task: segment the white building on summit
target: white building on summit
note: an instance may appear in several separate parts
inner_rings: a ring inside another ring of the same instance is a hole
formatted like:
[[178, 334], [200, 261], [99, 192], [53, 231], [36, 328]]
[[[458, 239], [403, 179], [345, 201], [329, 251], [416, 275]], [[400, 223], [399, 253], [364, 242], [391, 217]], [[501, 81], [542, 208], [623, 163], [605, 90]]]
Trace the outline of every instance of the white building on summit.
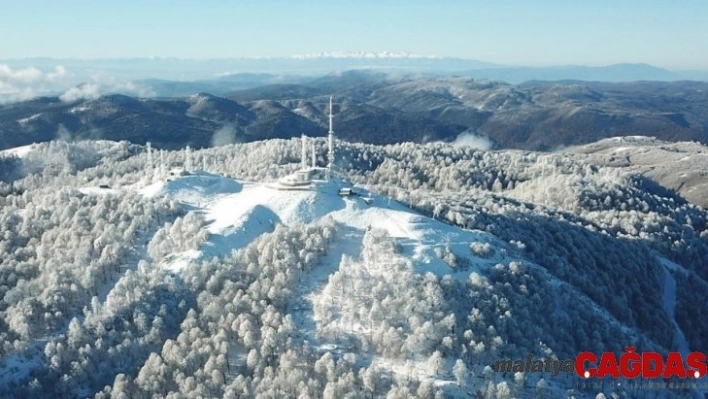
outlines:
[[317, 166], [317, 156], [315, 143], [313, 138], [311, 149], [311, 164], [308, 168], [307, 155], [307, 147], [308, 137], [303, 134], [301, 138], [301, 169], [293, 174], [280, 179], [276, 188], [287, 190], [307, 190], [313, 188], [314, 183], [326, 181], [330, 181], [332, 177], [332, 171], [334, 163], [334, 142], [333, 119], [333, 99], [330, 95], [329, 108], [328, 156], [327, 167], [321, 167]]

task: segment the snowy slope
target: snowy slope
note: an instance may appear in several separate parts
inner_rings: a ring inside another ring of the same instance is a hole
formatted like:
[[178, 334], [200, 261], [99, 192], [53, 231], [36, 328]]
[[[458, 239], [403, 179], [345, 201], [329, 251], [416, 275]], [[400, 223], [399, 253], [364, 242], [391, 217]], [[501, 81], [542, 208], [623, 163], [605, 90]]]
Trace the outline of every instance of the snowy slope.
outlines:
[[[64, 173], [51, 185], [27, 178], [27, 194], [3, 201], [6, 255], [18, 263], [4, 263], [12, 274], [35, 268], [41, 273], [29, 287], [21, 283], [4, 295], [2, 281], [20, 281], [6, 272], [0, 273], [0, 297], [7, 305], [0, 357], [0, 397], [9, 397], [16, 383], [23, 384], [22, 396], [35, 397], [33, 376], [44, 375], [55, 388], [52, 397], [89, 396], [115, 382], [114, 396], [122, 389], [117, 374], [128, 375], [131, 393], [198, 395], [192, 389], [172, 384], [188, 375], [196, 380], [202, 397], [238, 394], [244, 378], [253, 378], [247, 387], [257, 397], [294, 397], [307, 383], [310, 397], [345, 397], [345, 392], [366, 391], [376, 397], [433, 397], [419, 392], [438, 390], [443, 397], [483, 397], [512, 383], [513, 397], [525, 397], [540, 388], [541, 376], [529, 373], [519, 385], [516, 376], [485, 371], [499, 359], [525, 356], [570, 359], [580, 350], [621, 351], [627, 345], [655, 351], [695, 349], [704, 328], [686, 292], [708, 295], [705, 280], [689, 281], [702, 265], [679, 252], [683, 247], [699, 255], [708, 253], [697, 236], [707, 220], [702, 212], [667, 199], [661, 191], [624, 178], [617, 172], [575, 164], [569, 156], [446, 150], [441, 143], [413, 151], [407, 146], [340, 151], [355, 167], [376, 168], [376, 173], [337, 170], [354, 182], [355, 196], [340, 197], [339, 188], [352, 186], [344, 180], [287, 186], [290, 181], [268, 182], [296, 169], [297, 151], [286, 151], [282, 141], [273, 142], [288, 160], [268, 160], [271, 153], [255, 145], [237, 146], [238, 152], [195, 151], [193, 164], [206, 164], [223, 174], [172, 170], [168, 179], [150, 178], [155, 166], [144, 168], [145, 153], [122, 160], [137, 148], [66, 143], [35, 147], [22, 162], [30, 163], [60, 149], [62, 165], [80, 169], [74, 178]], [[575, 381], [572, 375], [542, 381], [554, 393], [563, 394]], [[458, 166], [436, 170], [428, 164], [448, 155], [463, 158]], [[179, 152], [160, 160], [171, 168], [188, 167]], [[673, 243], [670, 251], [659, 245], [643, 245], [640, 241]], [[408, 204], [369, 191], [394, 194]], [[594, 397], [599, 392], [582, 392], [581, 397]], [[27, 318], [45, 312], [44, 320]], [[278, 374], [274, 381], [269, 366]]]
[[21, 158], [27, 155], [27, 154], [33, 150], [34, 144], [29, 144], [31, 145], [27, 145], [13, 148], [0, 151], [0, 157], [5, 156], [16, 156], [20, 158]]
[[[367, 204], [360, 195], [342, 199], [337, 193], [342, 182], [322, 183], [313, 191], [295, 191], [279, 190], [266, 184], [243, 182], [201, 172], [196, 175], [180, 177], [172, 181], [155, 183], [140, 189], [141, 193], [148, 196], [163, 196], [183, 203], [204, 214], [208, 224], [206, 228], [210, 234], [210, 240], [201, 247], [201, 253], [190, 252], [177, 257], [180, 266], [173, 265], [169, 268], [180, 269], [184, 264], [184, 257], [196, 259], [203, 255], [213, 256], [226, 255], [236, 249], [243, 248], [262, 234], [272, 231], [277, 222], [287, 225], [312, 223], [324, 217], [331, 217], [337, 222], [361, 234], [368, 228], [379, 228], [384, 230], [401, 245], [404, 255], [412, 259], [419, 273], [431, 272], [440, 275], [454, 271], [433, 252], [434, 248], [447, 246], [456, 254], [470, 253], [469, 244], [474, 241], [491, 242], [498, 247], [507, 245], [488, 233], [463, 230], [418, 214], [397, 202], [384, 197], [371, 195], [363, 189], [357, 189], [359, 193], [373, 199], [373, 203]], [[497, 256], [484, 260], [490, 265], [497, 263], [503, 258]]]
[[[366, 231], [372, 228], [384, 230], [400, 247], [399, 256], [408, 260], [413, 274], [422, 276], [429, 272], [439, 276], [448, 275], [464, 281], [475, 271], [480, 272], [497, 264], [520, 261], [529, 267], [542, 270], [553, 287], [573, 288], [546, 272], [544, 268], [526, 259], [511, 246], [486, 232], [462, 229], [422, 215], [389, 198], [374, 195], [361, 188], [354, 188], [361, 195], [348, 198], [341, 198], [337, 193], [342, 182], [322, 183], [313, 191], [282, 191], [263, 183], [242, 182], [206, 173], [178, 178], [170, 182], [153, 184], [140, 190], [145, 195], [172, 198], [189, 205], [195, 211], [204, 214], [209, 238], [197, 251], [188, 251], [169, 257], [164, 267], [178, 273], [189, 267], [198, 267], [200, 259], [222, 256], [247, 246], [263, 234], [272, 232], [277, 224], [293, 225], [314, 223], [323, 218], [332, 217], [339, 225], [339, 235], [318, 267], [311, 271], [299, 286], [296, 298], [290, 305], [290, 313], [302, 339], [308, 342], [320, 351], [343, 353], [346, 343], [319, 337], [326, 324], [316, 316], [316, 303], [330, 300], [331, 277], [340, 270], [344, 258], [357, 259], [362, 258], [362, 243]], [[420, 380], [434, 378], [437, 387], [454, 386], [454, 378], [450, 373], [433, 376], [424, 358], [414, 362], [403, 362], [393, 359], [379, 357], [365, 360], [390, 374], [402, 376], [416, 374]], [[631, 334], [631, 329], [625, 326], [586, 296], [578, 292], [577, 299], [588, 302], [590, 309], [609, 324]], [[489, 256], [479, 257], [470, 250], [471, 242], [490, 243], [493, 250]], [[392, 278], [384, 264], [366, 270], [367, 278], [380, 279]], [[342, 328], [341, 335], [352, 332], [367, 333], [369, 327], [360, 325], [346, 325], [341, 323], [333, 328]], [[458, 264], [454, 267], [443, 261], [439, 255], [440, 248], [447, 248], [458, 258]], [[446, 369], [451, 371], [454, 359], [447, 359]], [[364, 196], [373, 200], [369, 204], [363, 200]], [[329, 333], [333, 327], [328, 324]]]
[[[208, 223], [209, 240], [201, 246], [199, 251], [188, 251], [171, 256], [164, 267], [178, 273], [187, 267], [197, 267], [201, 258], [228, 255], [231, 251], [243, 248], [263, 234], [272, 232], [278, 222], [287, 225], [313, 223], [322, 218], [330, 217], [340, 224], [340, 235], [321, 262], [321, 266], [313, 270], [301, 284], [290, 309], [297, 330], [303, 332], [301, 338], [309, 342], [320, 351], [340, 352], [340, 342], [318, 339], [319, 330], [323, 328], [322, 321], [318, 321], [313, 310], [316, 302], [321, 301], [330, 276], [338, 270], [344, 257], [357, 258], [361, 257], [362, 241], [366, 230], [372, 228], [382, 229], [401, 246], [401, 256], [411, 259], [415, 272], [421, 275], [430, 272], [438, 275], [458, 273], [460, 279], [467, 279], [470, 269], [455, 270], [437, 257], [434, 251], [435, 247], [448, 246], [455, 254], [470, 254], [469, 244], [474, 241], [493, 242], [497, 248], [505, 245], [487, 233], [463, 230], [423, 216], [388, 198], [372, 195], [359, 187], [355, 190], [373, 201], [369, 205], [359, 196], [344, 199], [337, 194], [342, 182], [322, 183], [313, 191], [289, 191], [272, 188], [269, 184], [241, 182], [211, 175], [200, 174], [196, 176], [185, 176], [170, 182], [154, 184], [143, 189], [142, 194], [153, 196], [160, 195], [178, 200], [203, 213]], [[403, 375], [411, 372], [399, 362], [384, 358], [367, 359], [377, 367], [390, 373]], [[502, 260], [501, 256], [496, 255], [486, 259], [477, 258], [475, 264], [490, 266]], [[422, 378], [429, 377], [425, 361], [415, 366], [415, 372]], [[389, 273], [384, 264], [370, 275], [373, 276]], [[452, 376], [440, 378], [436, 385], [452, 384]]]

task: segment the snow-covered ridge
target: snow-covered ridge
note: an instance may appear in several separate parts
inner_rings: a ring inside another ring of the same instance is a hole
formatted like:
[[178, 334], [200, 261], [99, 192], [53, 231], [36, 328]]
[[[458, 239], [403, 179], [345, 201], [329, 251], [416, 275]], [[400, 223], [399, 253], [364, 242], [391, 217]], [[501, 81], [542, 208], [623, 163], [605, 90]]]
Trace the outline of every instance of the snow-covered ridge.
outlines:
[[[527, 397], [536, 386], [540, 397], [562, 396], [573, 380], [494, 374], [486, 372], [495, 359], [522, 356], [570, 358], [580, 350], [621, 350], [628, 343], [653, 350], [682, 348], [704, 330], [685, 322], [687, 280], [677, 271], [698, 269], [680, 253], [668, 255], [678, 263], [661, 265], [639, 243], [645, 226], [657, 231], [687, 231], [689, 224], [675, 226], [658, 217], [644, 217], [642, 212], [676, 208], [658, 196], [645, 194], [619, 174], [575, 164], [569, 157], [546, 154], [471, 151], [443, 144], [380, 147], [342, 144], [338, 154], [377, 171], [372, 177], [361, 174], [359, 169], [338, 168], [335, 181], [308, 180], [307, 189], [268, 182], [289, 182], [281, 177], [295, 170], [299, 144], [295, 139], [200, 150], [186, 160], [179, 151], [161, 155], [161, 167], [171, 169], [165, 180], [155, 181], [154, 162], [145, 163], [146, 153], [50, 180], [52, 186], [33, 179], [22, 199], [11, 193], [4, 202], [5, 232], [26, 231], [38, 238], [27, 245], [58, 265], [27, 260], [44, 274], [32, 283], [43, 303], [21, 285], [4, 297], [12, 303], [4, 320], [30, 346], [0, 361], [0, 397], [12, 397], [18, 384], [30, 398], [38, 386], [31, 377], [55, 372], [68, 377], [44, 384], [54, 397], [90, 396], [109, 385], [116, 396], [127, 385], [132, 394], [179, 392], [172, 382], [189, 375], [203, 396], [227, 397], [246, 388], [255, 396], [290, 397], [307, 385], [308, 397], [345, 397], [348, 392], [362, 392], [367, 396], [432, 397], [435, 390], [443, 397]], [[637, 244], [612, 237], [612, 226], [624, 227], [636, 227]], [[30, 330], [42, 322], [25, 316], [62, 311], [45, 330]], [[24, 241], [5, 240], [6, 254], [22, 256]], [[55, 145], [70, 155], [92, 153], [64, 142]], [[598, 195], [592, 206], [580, 202], [590, 184]], [[693, 224], [705, 225], [704, 213], [690, 212]], [[430, 167], [447, 161], [455, 176]], [[39, 145], [26, 159], [43, 158], [45, 148]], [[99, 152], [128, 154], [128, 146], [120, 152], [101, 144]], [[427, 189], [410, 189], [412, 180], [421, 178]], [[80, 281], [80, 290], [52, 281]], [[192, 164], [207, 166], [212, 173], [193, 171]], [[629, 209], [614, 214], [621, 199]], [[577, 392], [577, 397], [594, 397], [598, 392]], [[503, 174], [474, 174], [497, 170], [503, 164]], [[642, 319], [658, 329], [632, 323]], [[647, 200], [633, 208], [628, 200]], [[1, 347], [13, 354], [19, 345]], [[479, 191], [468, 189], [481, 180]]]
[[620, 136], [612, 137], [598, 141], [601, 142], [615, 142], [636, 143], [645, 143], [656, 142], [657, 140], [655, 137], [638, 135], [632, 136]]
[[16, 156], [20, 158], [24, 157], [28, 154], [33, 150], [34, 144], [29, 144], [31, 145], [27, 145], [13, 148], [0, 151], [0, 157], [3, 156]]
[[42, 113], [38, 113], [28, 117], [19, 119], [16, 121], [20, 124], [25, 124], [37, 119], [42, 116]]

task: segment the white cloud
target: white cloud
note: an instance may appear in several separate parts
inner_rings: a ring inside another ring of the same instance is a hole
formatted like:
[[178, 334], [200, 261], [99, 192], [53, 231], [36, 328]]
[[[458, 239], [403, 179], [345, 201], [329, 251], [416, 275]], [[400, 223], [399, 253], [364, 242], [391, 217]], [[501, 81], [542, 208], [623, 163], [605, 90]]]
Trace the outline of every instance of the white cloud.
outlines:
[[150, 89], [131, 82], [122, 81], [110, 76], [100, 75], [95, 75], [91, 77], [91, 82], [82, 84], [67, 90], [59, 97], [62, 101], [68, 102], [72, 102], [83, 99], [94, 99], [99, 97], [104, 94], [113, 93], [118, 93], [142, 97], [147, 97], [154, 96], [154, 92]]
[[[28, 100], [43, 95], [55, 95], [59, 93], [64, 93], [59, 96], [62, 101], [71, 102], [83, 99], [93, 99], [108, 93], [119, 93], [143, 97], [153, 96], [154, 92], [149, 89], [131, 82], [123, 81], [107, 75], [94, 74], [84, 83], [77, 85], [77, 77], [72, 74], [63, 65], [57, 65], [52, 69], [42, 70], [32, 66], [14, 68], [6, 64], [0, 64], [0, 104]], [[71, 85], [77, 86], [67, 89]]]
[[8, 65], [0, 65], [0, 81], [22, 83], [31, 83], [42, 80], [43, 74], [39, 69], [33, 67], [29, 67], [21, 69], [11, 69]]
[[27, 100], [36, 97], [36, 93], [29, 87], [18, 86], [7, 82], [0, 81], [0, 104]]
[[472, 147], [476, 149], [484, 150], [488, 150], [493, 147], [493, 143], [488, 137], [480, 136], [468, 131], [467, 131], [460, 134], [452, 143], [455, 146], [468, 146]]
[[63, 80], [68, 74], [66, 68], [60, 65], [59, 65], [55, 67], [54, 71], [47, 74], [47, 80], [54, 82]]
[[94, 99], [100, 97], [100, 88], [97, 84], [89, 83], [70, 88], [59, 97], [61, 101], [68, 102], [72, 102], [83, 99]]
[[211, 140], [211, 144], [213, 147], [226, 145], [233, 144], [237, 142], [236, 133], [234, 126], [230, 125], [225, 125], [214, 133]]
[[60, 65], [56, 66], [53, 70], [46, 72], [32, 66], [20, 68], [13, 68], [6, 64], [0, 64], [0, 104], [4, 103], [27, 100], [46, 93], [51, 90], [53, 86], [64, 83], [65, 78], [68, 76], [67, 69]]
[[117, 92], [125, 94], [132, 95], [139, 97], [150, 97], [155, 96], [155, 92], [151, 89], [147, 87], [136, 84], [133, 82], [127, 82], [123, 81], [121, 82], [115, 82], [113, 85], [107, 86], [107, 92]]
[[64, 141], [68, 141], [66, 142], [72, 141], [72, 135], [71, 133], [64, 125], [60, 124], [57, 131], [56, 138], [57, 140]]

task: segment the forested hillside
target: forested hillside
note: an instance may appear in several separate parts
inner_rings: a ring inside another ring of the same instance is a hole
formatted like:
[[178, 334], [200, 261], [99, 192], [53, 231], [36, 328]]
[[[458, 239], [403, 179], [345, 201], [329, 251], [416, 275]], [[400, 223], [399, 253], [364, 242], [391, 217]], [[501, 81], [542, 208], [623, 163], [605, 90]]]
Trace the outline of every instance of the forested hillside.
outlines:
[[[646, 351], [708, 351], [708, 322], [701, 317], [708, 295], [708, 212], [648, 178], [624, 168], [594, 164], [570, 154], [546, 154], [524, 151], [485, 151], [439, 143], [386, 145], [337, 143], [337, 178], [311, 191], [279, 191], [269, 184], [299, 168], [301, 143], [296, 139], [226, 145], [192, 152], [193, 173], [186, 176], [159, 179], [158, 153], [150, 166], [145, 147], [125, 142], [96, 141], [43, 143], [0, 158], [0, 397], [94, 397], [98, 398], [203, 397], [394, 397], [589, 397], [617, 395], [621, 397], [691, 397], [700, 393], [685, 389], [633, 390], [626, 380], [608, 380], [598, 388], [578, 388], [578, 377], [571, 373], [496, 373], [490, 366], [498, 359], [538, 358], [573, 359], [581, 351], [622, 353], [627, 345]], [[163, 153], [165, 169], [187, 167], [183, 150]], [[342, 199], [336, 190], [351, 183], [358, 195]], [[325, 165], [325, 141], [315, 141], [319, 164]]]
[[708, 148], [698, 143], [692, 142], [671, 143], [644, 136], [635, 136], [631, 137], [615, 137], [586, 145], [567, 148], [563, 150], [580, 158], [585, 158], [592, 163], [630, 170], [634, 173], [640, 173], [656, 181], [665, 187], [674, 190], [694, 204], [707, 208], [708, 206]]
[[[138, 145], [151, 141], [156, 147], [174, 150], [189, 145], [198, 148], [276, 138], [287, 139], [301, 135], [320, 136], [326, 134], [328, 98], [334, 94], [338, 138], [348, 141], [375, 144], [392, 144], [406, 142], [425, 143], [435, 141], [453, 142], [471, 135], [484, 138], [485, 148], [538, 150], [545, 151], [567, 146], [591, 143], [605, 138], [640, 134], [671, 142], [686, 141], [708, 142], [708, 84], [701, 82], [654, 82], [610, 83], [574, 81], [530, 82], [514, 84], [456, 75], [427, 75], [392, 73], [367, 70], [354, 70], [297, 80], [297, 84], [272, 84], [229, 93], [217, 92], [220, 96], [199, 92], [184, 96], [144, 98], [118, 94], [98, 96], [46, 97], [0, 105], [0, 150], [55, 139], [91, 139], [126, 140]], [[209, 85], [203, 90], [215, 88]]]

